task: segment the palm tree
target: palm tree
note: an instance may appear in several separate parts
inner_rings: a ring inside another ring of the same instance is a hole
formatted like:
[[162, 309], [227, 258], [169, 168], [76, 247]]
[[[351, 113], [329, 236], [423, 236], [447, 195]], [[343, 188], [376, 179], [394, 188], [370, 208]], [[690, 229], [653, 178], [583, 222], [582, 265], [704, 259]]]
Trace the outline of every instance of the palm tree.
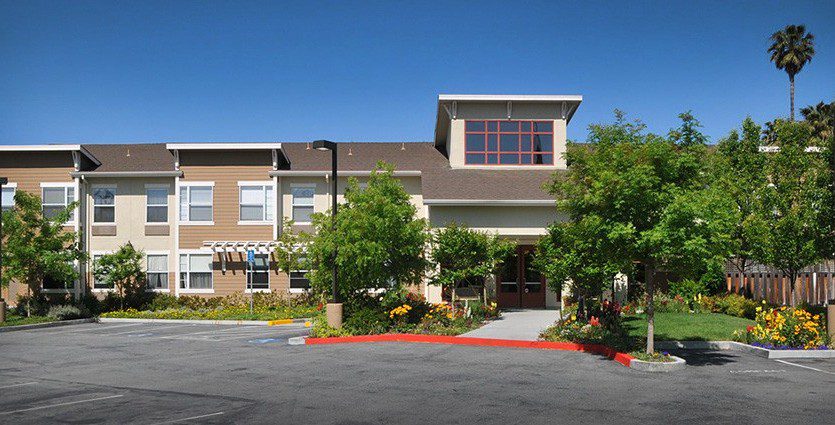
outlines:
[[833, 128], [835, 124], [835, 101], [828, 104], [820, 102], [816, 105], [812, 105], [799, 109], [804, 118], [812, 127], [814, 136], [821, 142], [828, 140], [832, 136]]
[[771, 38], [772, 44], [767, 51], [772, 54], [770, 59], [778, 69], [784, 70], [788, 74], [790, 81], [791, 114], [790, 119], [794, 121], [795, 112], [794, 101], [795, 86], [794, 81], [795, 75], [798, 74], [806, 63], [810, 62], [815, 53], [813, 40], [815, 35], [806, 32], [805, 25], [788, 25], [783, 29], [772, 34]]

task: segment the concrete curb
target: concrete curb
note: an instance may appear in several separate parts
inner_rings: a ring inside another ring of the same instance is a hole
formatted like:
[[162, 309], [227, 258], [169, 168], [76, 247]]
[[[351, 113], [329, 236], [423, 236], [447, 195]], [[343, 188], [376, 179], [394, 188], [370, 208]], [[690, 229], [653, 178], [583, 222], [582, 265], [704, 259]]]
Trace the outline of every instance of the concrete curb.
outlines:
[[[629, 354], [619, 352], [607, 346], [596, 344], [583, 344], [566, 342], [532, 341], [499, 339], [434, 335], [412, 334], [381, 334], [379, 335], [369, 335], [327, 338], [305, 338], [304, 345], [317, 345], [351, 343], [402, 342], [459, 345], [490, 347], [521, 348], [585, 352], [602, 355], [630, 368], [631, 361], [635, 359]], [[301, 344], [298, 340], [291, 343]]]
[[194, 324], [236, 325], [263, 326], [276, 326], [296, 324], [303, 324], [308, 327], [310, 326], [310, 319], [284, 319], [269, 321], [232, 320], [201, 320], [179, 319], [154, 319], [132, 318], [100, 318], [99, 321], [103, 323], [171, 323]]
[[682, 370], [686, 367], [686, 361], [680, 357], [674, 356], [669, 356], [675, 360], [672, 362], [653, 362], [645, 361], [633, 358], [628, 367], [638, 370], [647, 372], [660, 373], [672, 372]]
[[704, 350], [719, 350], [738, 351], [769, 359], [804, 358], [811, 358], [815, 359], [828, 358], [835, 358], [835, 350], [772, 350], [733, 341], [664, 341], [655, 344], [661, 349]]
[[35, 329], [57, 327], [96, 322], [96, 318], [87, 318], [83, 319], [78, 319], [58, 321], [13, 326], [6, 326], [0, 327], [0, 333], [7, 332], [21, 331]]

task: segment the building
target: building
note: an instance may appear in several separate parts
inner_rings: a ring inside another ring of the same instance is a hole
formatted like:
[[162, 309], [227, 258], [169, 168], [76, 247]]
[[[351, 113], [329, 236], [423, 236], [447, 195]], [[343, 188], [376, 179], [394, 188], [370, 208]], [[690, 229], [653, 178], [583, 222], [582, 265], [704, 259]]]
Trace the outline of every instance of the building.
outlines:
[[[92, 260], [128, 242], [145, 252], [150, 290], [176, 295], [193, 294], [220, 296], [245, 290], [249, 273], [256, 291], [303, 292], [308, 284], [302, 270], [289, 276], [279, 271], [270, 257], [273, 242], [282, 230], [282, 217], [292, 218], [300, 229], [308, 227], [310, 213], [327, 210], [330, 204], [330, 156], [303, 143], [191, 143], [23, 145], [0, 146], [0, 175], [10, 179], [3, 192], [3, 203], [8, 206], [16, 189], [41, 195], [45, 214], [79, 200], [79, 206], [65, 228], [78, 234], [83, 248]], [[533, 244], [557, 216], [552, 197], [541, 188], [554, 172], [565, 169], [566, 128], [582, 100], [582, 96], [439, 95], [433, 143], [339, 143], [339, 199], [350, 176], [362, 182], [380, 160], [396, 165], [395, 176], [404, 184], [420, 214], [435, 228], [454, 221], [517, 241], [516, 255], [501, 274], [486, 281], [502, 307], [558, 307], [559, 295], [546, 288], [544, 279], [528, 265]], [[48, 293], [102, 293], [111, 290], [96, 282], [87, 264], [79, 264], [80, 278], [71, 288], [44, 281], [43, 290]], [[441, 298], [439, 288], [423, 285], [419, 288], [431, 302]], [[245, 257], [248, 249], [257, 251], [254, 271], [247, 271]], [[13, 283], [3, 295], [25, 293], [25, 289]]]

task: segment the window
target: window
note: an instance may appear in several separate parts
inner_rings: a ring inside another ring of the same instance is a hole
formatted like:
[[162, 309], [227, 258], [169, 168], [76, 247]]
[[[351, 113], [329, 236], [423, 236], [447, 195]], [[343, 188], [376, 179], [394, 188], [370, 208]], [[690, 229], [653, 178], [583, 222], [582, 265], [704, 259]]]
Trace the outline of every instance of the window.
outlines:
[[[44, 217], [49, 219], [53, 219], [75, 201], [75, 187], [71, 184], [58, 184], [44, 183], [42, 186], [42, 205]], [[75, 221], [75, 210], [71, 211], [67, 222], [71, 222]], [[4, 198], [4, 206], [6, 200]]]
[[2, 186], [2, 198], [0, 198], [0, 203], [2, 203], [2, 211], [8, 211], [14, 208], [14, 200], [15, 188], [16, 188], [14, 184], [7, 184]]
[[103, 290], [112, 289], [114, 284], [107, 282], [106, 276], [96, 276], [97, 265], [102, 256], [103, 255], [97, 254], [93, 256], [93, 265], [92, 263], [93, 271], [93, 289]]
[[42, 288], [45, 290], [59, 290], [74, 289], [74, 282], [64, 282], [53, 278], [49, 276], [44, 276], [42, 283]]
[[[309, 280], [306, 276], [309, 270], [295, 270], [290, 272], [290, 280], [289, 284], [290, 292], [304, 292], [310, 289], [310, 284]], [[299, 264], [306, 264], [306, 258], [300, 258]]]
[[213, 288], [212, 265], [212, 254], [180, 254], [180, 288], [186, 290], [210, 290]]
[[299, 186], [297, 187], [291, 187], [292, 203], [292, 218], [295, 223], [311, 223], [311, 215], [314, 211], [314, 200], [315, 186]]
[[483, 165], [553, 165], [554, 161], [553, 132], [553, 121], [476, 121], [466, 120], [465, 125], [465, 163]]
[[116, 187], [98, 187], [93, 189], [92, 193], [93, 197], [93, 223], [106, 223], [110, 224], [115, 223], [115, 203]]
[[274, 203], [273, 188], [272, 183], [260, 185], [241, 185], [239, 198], [240, 208], [240, 221], [245, 222], [265, 222], [273, 220]]
[[168, 187], [146, 187], [146, 223], [168, 223]]
[[160, 254], [148, 254], [146, 258], [147, 264], [147, 288], [150, 290], [168, 290], [168, 255]]
[[253, 290], [265, 289], [269, 289], [269, 254], [256, 254], [255, 257], [254, 266], [250, 268], [249, 264], [246, 264], [247, 271], [246, 272], [247, 282]]
[[209, 184], [205, 185], [189, 185], [181, 187], [180, 202], [180, 219], [184, 222], [196, 222], [211, 223], [213, 220], [213, 186]]

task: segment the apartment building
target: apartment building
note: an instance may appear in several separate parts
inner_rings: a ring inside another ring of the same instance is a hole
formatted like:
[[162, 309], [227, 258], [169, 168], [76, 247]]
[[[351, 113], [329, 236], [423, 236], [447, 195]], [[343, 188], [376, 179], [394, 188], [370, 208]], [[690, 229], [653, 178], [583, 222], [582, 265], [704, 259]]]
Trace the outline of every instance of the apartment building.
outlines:
[[[77, 200], [80, 204], [65, 228], [78, 234], [82, 246], [92, 260], [128, 242], [145, 252], [150, 290], [178, 295], [220, 296], [245, 290], [249, 278], [255, 291], [273, 291], [289, 294], [304, 292], [308, 286], [303, 269], [288, 275], [278, 270], [272, 258], [273, 243], [282, 230], [282, 217], [292, 218], [300, 230], [310, 230], [310, 214], [327, 210], [334, 194], [339, 201], [351, 176], [363, 183], [379, 160], [396, 165], [395, 175], [410, 194], [420, 216], [436, 228], [454, 222], [498, 234], [517, 243], [516, 253], [500, 274], [486, 278], [485, 285], [503, 307], [558, 307], [559, 295], [546, 287], [544, 279], [529, 265], [533, 244], [558, 217], [551, 197], [541, 187], [555, 172], [565, 169], [566, 128], [582, 100], [581, 96], [549, 95], [439, 95], [433, 142], [338, 143], [338, 193], [331, 193], [330, 155], [316, 150], [306, 142], [282, 143], [186, 143], [19, 145], [0, 146], [0, 175], [10, 180], [3, 190], [3, 206], [9, 205], [15, 191], [22, 190], [40, 195], [46, 215]], [[79, 264], [80, 279], [69, 286], [45, 281], [42, 290], [53, 293], [103, 293], [112, 290], [94, 279], [89, 264]], [[440, 289], [423, 284], [419, 289], [433, 302], [441, 299]], [[257, 251], [254, 270], [246, 269], [246, 250]], [[14, 282], [2, 295], [22, 293], [26, 290]]]

